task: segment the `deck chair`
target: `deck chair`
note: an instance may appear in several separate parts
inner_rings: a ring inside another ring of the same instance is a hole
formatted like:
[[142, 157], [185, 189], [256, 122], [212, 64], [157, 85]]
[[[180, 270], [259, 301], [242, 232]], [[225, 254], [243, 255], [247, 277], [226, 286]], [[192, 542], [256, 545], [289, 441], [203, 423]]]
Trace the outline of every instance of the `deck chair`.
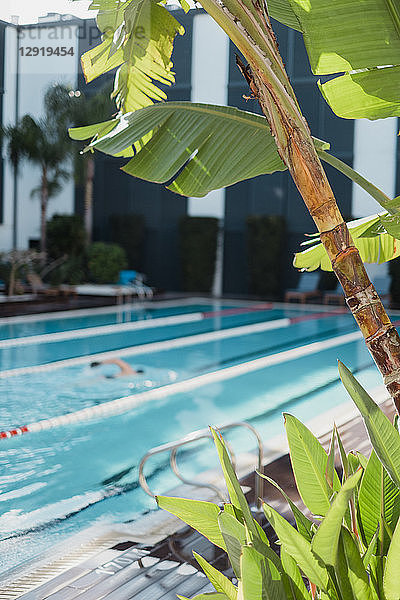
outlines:
[[139, 273], [135, 270], [121, 270], [119, 276], [118, 285], [126, 286], [130, 286], [132, 290], [140, 299], [151, 298], [153, 297], [153, 292], [152, 288], [144, 283], [144, 274]]
[[44, 283], [41, 278], [36, 272], [31, 272], [26, 275], [26, 278], [33, 294], [37, 295], [39, 294], [43, 294], [47, 296], [55, 296], [59, 295], [60, 291], [58, 287], [54, 287]]
[[345, 305], [345, 299], [343, 291], [339, 281], [338, 281], [335, 289], [324, 292], [323, 301], [324, 305], [334, 304]]
[[305, 303], [312, 298], [318, 298], [321, 296], [321, 292], [318, 290], [319, 274], [318, 272], [302, 272], [296, 289], [290, 289], [286, 291], [284, 298], [285, 302], [297, 301], [301, 303]]

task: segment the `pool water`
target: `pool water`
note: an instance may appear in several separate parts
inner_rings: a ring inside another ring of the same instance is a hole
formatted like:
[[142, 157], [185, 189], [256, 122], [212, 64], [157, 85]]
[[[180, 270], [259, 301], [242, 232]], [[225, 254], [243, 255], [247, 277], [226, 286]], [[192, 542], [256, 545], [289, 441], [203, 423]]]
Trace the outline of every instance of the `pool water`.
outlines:
[[[140, 393], [143, 402], [126, 413], [0, 441], [0, 570], [5, 570], [41, 552], [52, 544], [90, 524], [133, 520], [156, 505], [138, 486], [138, 462], [151, 447], [177, 439], [196, 429], [246, 419], [259, 430], [265, 440], [283, 432], [282, 411], [289, 411], [305, 421], [346, 401], [346, 395], [338, 380], [337, 365], [338, 358], [356, 373], [362, 384], [369, 388], [379, 385], [381, 380], [349, 314], [313, 313], [297, 307], [254, 309], [253, 304], [235, 313], [235, 305], [182, 305], [176, 304], [174, 315], [204, 314], [198, 321], [100, 335], [93, 329], [93, 335], [82, 339], [52, 340], [0, 349], [1, 370], [14, 369], [7, 377], [0, 376], [0, 429], [12, 428]], [[96, 376], [88, 365], [99, 353], [110, 352], [122, 357], [134, 368], [143, 368], [144, 374], [111, 379]], [[208, 468], [216, 461], [211, 443], [203, 442], [199, 452], [181, 450], [180, 458], [183, 470], [188, 477]], [[151, 489], [161, 494], [177, 484], [167, 466], [165, 456], [150, 460], [145, 470]], [[193, 381], [192, 390], [177, 393], [174, 389], [164, 398], [147, 401], [145, 391], [184, 380]], [[42, 329], [13, 329], [14, 338], [63, 331], [54, 319], [51, 332], [41, 323]], [[228, 435], [238, 449], [252, 449], [255, 443], [247, 433], [234, 432]], [[85, 328], [99, 327], [98, 315]], [[108, 325], [115, 316], [107, 313]]]

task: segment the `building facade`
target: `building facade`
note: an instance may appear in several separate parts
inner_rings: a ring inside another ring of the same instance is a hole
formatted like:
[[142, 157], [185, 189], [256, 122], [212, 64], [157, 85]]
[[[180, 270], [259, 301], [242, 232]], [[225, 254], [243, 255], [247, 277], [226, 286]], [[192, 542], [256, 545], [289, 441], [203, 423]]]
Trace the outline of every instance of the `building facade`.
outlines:
[[[282, 274], [282, 286], [287, 287], [295, 283], [297, 274], [291, 266], [292, 257], [306, 232], [313, 232], [315, 228], [292, 181], [286, 172], [242, 182], [223, 190], [216, 190], [203, 199], [181, 197], [160, 186], [132, 178], [119, 170], [123, 162], [97, 153], [94, 195], [94, 239], [105, 241], [110, 240], [109, 219], [112, 214], [141, 214], [145, 224], [145, 237], [140, 269], [147, 273], [150, 283], [162, 289], [177, 290], [181, 289], [178, 223], [184, 215], [217, 217], [221, 224], [220, 264], [215, 291], [227, 294], [248, 294], [249, 288], [246, 242], [246, 218], [252, 215], [280, 215], [285, 218], [287, 231], [286, 264]], [[93, 20], [82, 21], [69, 16], [49, 15], [35, 25], [21, 26], [0, 22], [0, 112], [2, 125], [13, 124], [27, 112], [36, 117], [43, 113], [43, 93], [52, 83], [65, 83], [90, 94], [99, 89], [112, 74], [86, 85], [80, 68], [79, 56], [99, 42], [99, 33]], [[333, 154], [356, 168], [393, 198], [400, 184], [397, 155], [397, 119], [373, 122], [363, 120], [356, 122], [337, 118], [322, 98], [310, 70], [301, 36], [276, 22], [276, 30], [282, 55], [305, 115], [315, 136], [330, 142]], [[204, 11], [191, 10], [187, 15], [178, 10], [173, 13], [185, 27], [186, 35], [177, 39], [173, 58], [177, 84], [168, 90], [168, 99], [225, 104], [259, 113], [257, 102], [244, 99], [249, 90], [235, 64], [235, 47]], [[39, 236], [40, 219], [39, 202], [31, 197], [31, 191], [39, 182], [39, 170], [26, 163], [22, 165], [17, 176], [3, 149], [0, 161], [0, 249], [25, 248], [35, 243]], [[379, 211], [378, 205], [343, 176], [328, 167], [327, 172], [345, 218], [362, 216]], [[60, 195], [50, 201], [48, 214], [82, 212], [83, 194], [70, 178]]]

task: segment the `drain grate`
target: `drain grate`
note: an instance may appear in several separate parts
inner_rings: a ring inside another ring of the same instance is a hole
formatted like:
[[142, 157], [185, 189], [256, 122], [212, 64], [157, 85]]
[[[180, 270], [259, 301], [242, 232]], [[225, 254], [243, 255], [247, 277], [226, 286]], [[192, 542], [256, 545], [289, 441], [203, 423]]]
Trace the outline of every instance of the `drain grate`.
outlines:
[[22, 596], [67, 571], [76, 567], [85, 561], [106, 550], [112, 550], [117, 553], [121, 544], [125, 547], [132, 545], [132, 542], [126, 542], [126, 536], [120, 533], [112, 533], [83, 543], [63, 556], [49, 563], [30, 572], [28, 568], [26, 572], [11, 582], [0, 588], [0, 600], [13, 600]]

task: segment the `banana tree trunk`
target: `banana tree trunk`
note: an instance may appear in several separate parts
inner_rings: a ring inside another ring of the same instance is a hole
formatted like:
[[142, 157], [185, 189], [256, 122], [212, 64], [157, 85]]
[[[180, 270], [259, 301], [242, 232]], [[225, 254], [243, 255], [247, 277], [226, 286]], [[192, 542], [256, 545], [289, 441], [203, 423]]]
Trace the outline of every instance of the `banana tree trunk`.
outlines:
[[40, 251], [45, 255], [47, 247], [46, 232], [46, 221], [48, 198], [48, 182], [47, 169], [45, 165], [43, 165], [42, 168], [41, 190], [40, 199], [41, 204], [40, 211], [40, 229], [41, 233], [40, 240]]
[[85, 195], [84, 202], [84, 222], [86, 234], [86, 240], [87, 244], [90, 244], [92, 240], [93, 226], [93, 191], [95, 171], [95, 160], [93, 156], [89, 156], [86, 161]]
[[364, 337], [367, 346], [382, 375], [386, 386], [395, 404], [396, 408], [400, 414], [400, 338], [389, 318], [375, 289], [369, 279], [360, 256], [337, 205], [335, 198], [313, 144], [309, 127], [301, 112], [294, 92], [291, 86], [281, 58], [265, 5], [257, 2], [247, 4], [241, 0], [224, 0], [223, 4], [218, 0], [202, 0], [202, 5], [226, 32], [248, 61], [249, 66], [241, 69], [269, 124], [282, 160], [287, 166], [298, 189], [320, 233], [321, 240], [331, 261], [333, 269], [343, 289], [347, 303]]

